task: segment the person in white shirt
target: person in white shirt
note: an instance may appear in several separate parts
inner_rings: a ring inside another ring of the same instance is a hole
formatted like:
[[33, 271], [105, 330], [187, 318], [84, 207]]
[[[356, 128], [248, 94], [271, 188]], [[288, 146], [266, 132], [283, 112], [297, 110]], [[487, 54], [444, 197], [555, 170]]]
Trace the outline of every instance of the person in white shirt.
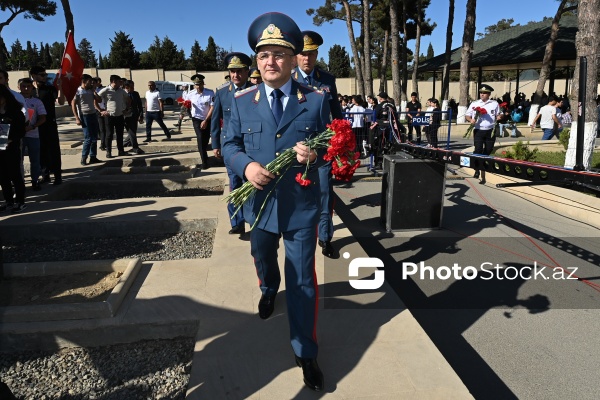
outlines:
[[163, 131], [168, 140], [172, 138], [168, 128], [166, 126], [163, 121], [164, 113], [163, 104], [163, 100], [160, 95], [160, 93], [156, 88], [156, 83], [153, 81], [148, 81], [148, 90], [145, 95], [146, 105], [146, 138], [143, 142], [147, 143], [152, 141], [151, 137], [153, 121], [156, 121]]
[[[490, 155], [493, 149], [496, 138], [493, 132], [496, 121], [502, 117], [500, 111], [498, 102], [490, 99], [491, 92], [494, 91], [492, 87], [486, 84], [482, 84], [479, 89], [480, 99], [471, 103], [465, 115], [465, 119], [470, 123], [475, 125], [473, 133], [475, 149], [473, 153], [481, 155]], [[481, 184], [485, 184], [485, 170], [480, 170], [476, 164], [474, 178], [479, 178], [481, 171]], [[486, 113], [477, 115], [475, 108], [479, 108], [477, 107], [486, 109]]]
[[211, 119], [213, 111], [215, 92], [204, 87], [204, 76], [200, 74], [194, 74], [192, 78], [195, 88], [187, 95], [187, 99], [191, 101], [191, 113], [193, 124], [197, 139], [198, 150], [200, 155], [202, 169], [209, 169], [207, 148], [211, 135], [210, 131], [211, 125]]
[[23, 160], [24, 150], [27, 149], [30, 163], [30, 176], [33, 190], [37, 191], [41, 190], [39, 179], [41, 173], [40, 158], [40, 143], [38, 127], [42, 125], [46, 119], [46, 110], [41, 100], [32, 96], [33, 86], [32, 80], [28, 78], [21, 78], [18, 82], [21, 93], [20, 94], [24, 99], [28, 123], [25, 129], [26, 133], [22, 140], [22, 155], [21, 159]]
[[534, 128], [538, 120], [540, 120], [540, 126], [543, 132], [542, 140], [550, 140], [555, 134], [555, 124], [562, 131], [562, 121], [559, 120], [557, 116], [557, 110], [556, 106], [557, 102], [556, 96], [551, 96], [549, 99], [549, 103], [541, 108], [536, 116], [533, 121], [531, 126]]

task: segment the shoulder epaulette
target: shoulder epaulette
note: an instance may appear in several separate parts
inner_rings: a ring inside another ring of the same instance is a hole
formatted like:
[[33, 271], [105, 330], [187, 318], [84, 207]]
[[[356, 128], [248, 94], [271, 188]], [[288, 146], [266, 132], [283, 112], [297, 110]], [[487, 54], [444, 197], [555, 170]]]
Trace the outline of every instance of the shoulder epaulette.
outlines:
[[235, 93], [235, 98], [237, 98], [241, 96], [254, 91], [258, 89], [258, 85], [254, 85], [256, 86], [251, 86], [245, 89], [239, 91]]
[[229, 86], [231, 84], [228, 82], [226, 82], [216, 88], [215, 91], [216, 91], [220, 90]]

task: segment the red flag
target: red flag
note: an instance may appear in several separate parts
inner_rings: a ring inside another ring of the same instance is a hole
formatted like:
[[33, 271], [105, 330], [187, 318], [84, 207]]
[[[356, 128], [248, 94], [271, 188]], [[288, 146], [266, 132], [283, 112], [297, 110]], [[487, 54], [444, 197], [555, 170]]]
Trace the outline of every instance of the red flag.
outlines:
[[76, 93], [77, 89], [81, 83], [84, 66], [84, 62], [79, 55], [76, 48], [73, 35], [69, 32], [59, 74], [61, 75], [62, 90], [68, 102], [70, 103]]

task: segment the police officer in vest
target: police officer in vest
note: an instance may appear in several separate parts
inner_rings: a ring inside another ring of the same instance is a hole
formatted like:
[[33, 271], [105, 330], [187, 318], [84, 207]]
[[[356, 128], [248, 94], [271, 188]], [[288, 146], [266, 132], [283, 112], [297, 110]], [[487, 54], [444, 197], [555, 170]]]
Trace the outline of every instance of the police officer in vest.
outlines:
[[[230, 80], [217, 88], [216, 91], [211, 122], [211, 141], [212, 147], [215, 157], [221, 158], [221, 139], [225, 137], [226, 132], [231, 116], [231, 103], [235, 93], [247, 88], [253, 86], [248, 80], [251, 61], [250, 57], [243, 53], [237, 52], [226, 54], [225, 59], [229, 73]], [[241, 234], [245, 232], [245, 221], [242, 208], [235, 214], [236, 207], [229, 202], [227, 206], [232, 227], [228, 234]], [[225, 164], [229, 178], [229, 186], [231, 191], [240, 187], [243, 183], [242, 179], [232, 171], [226, 163]]]
[[[323, 375], [317, 363], [318, 346], [316, 338], [316, 323], [318, 303], [318, 289], [315, 271], [316, 230], [320, 213], [319, 167], [325, 163], [323, 157], [327, 152], [323, 149], [315, 150], [303, 145], [303, 141], [325, 130], [330, 117], [329, 98], [326, 92], [308, 86], [291, 78], [296, 54], [302, 51], [303, 42], [301, 32], [294, 21], [286, 15], [274, 12], [261, 15], [251, 25], [248, 32], [248, 44], [257, 53], [256, 60], [264, 82], [236, 94], [232, 102], [231, 119], [223, 142], [223, 155], [227, 164], [241, 178], [245, 178], [258, 190], [244, 205], [244, 216], [249, 224], [254, 224], [250, 238], [252, 255], [262, 295], [257, 307], [260, 319], [268, 319], [275, 309], [275, 300], [281, 280], [278, 262], [278, 248], [282, 236], [285, 249], [285, 263], [284, 267], [290, 339], [296, 363], [302, 370], [305, 384], [312, 390], [319, 391], [324, 387]], [[263, 167], [291, 147], [297, 153], [293, 165], [277, 177]], [[308, 167], [307, 178], [314, 183], [302, 187], [296, 180], [296, 175]]]
[[[319, 46], [323, 44], [323, 38], [316, 32], [307, 30], [302, 32], [303, 38], [303, 48], [301, 53], [296, 56], [298, 66], [294, 69], [293, 74], [294, 79], [323, 90], [329, 93], [330, 97], [329, 103], [332, 117], [336, 119], [343, 119], [343, 113], [338, 98], [336, 83], [336, 78], [331, 74], [318, 68], [316, 64]], [[319, 245], [322, 249], [322, 254], [328, 257], [334, 257], [335, 251], [331, 243], [334, 228], [332, 220], [333, 208], [333, 178], [331, 172], [331, 163], [328, 163], [319, 169], [322, 196], [321, 199], [321, 213], [318, 231]]]

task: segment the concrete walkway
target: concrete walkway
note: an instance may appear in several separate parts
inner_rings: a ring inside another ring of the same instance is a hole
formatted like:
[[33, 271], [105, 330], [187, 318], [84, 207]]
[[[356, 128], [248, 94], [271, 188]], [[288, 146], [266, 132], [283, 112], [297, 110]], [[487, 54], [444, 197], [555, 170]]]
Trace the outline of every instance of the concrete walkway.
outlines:
[[[277, 399], [287, 398], [382, 399], [468, 399], [472, 396], [435, 346], [400, 300], [387, 285], [376, 292], [343, 294], [347, 287], [347, 259], [329, 260], [318, 254], [317, 267], [320, 294], [318, 334], [320, 345], [319, 363], [325, 374], [326, 384], [324, 393], [317, 394], [304, 387], [300, 368], [296, 367], [290, 346], [283, 282], [273, 316], [264, 322], [257, 317], [257, 305], [260, 295], [250, 254], [248, 236], [227, 235], [230, 225], [222, 196], [155, 198], [136, 198], [96, 201], [81, 200], [45, 201], [54, 192], [62, 189], [46, 184], [41, 192], [27, 192], [28, 211], [19, 215], [3, 215], [0, 220], [1, 232], [4, 237], [14, 232], [45, 232], [61, 236], [71, 230], [85, 232], [84, 226], [99, 234], [108, 226], [122, 227], [124, 233], [135, 224], [141, 224], [150, 232], [175, 220], [181, 229], [215, 228], [213, 255], [205, 259], [145, 262], [125, 301], [114, 318], [64, 321], [4, 323], [0, 326], [0, 349], [56, 349], [67, 346], [90, 346], [157, 338], [196, 336], [196, 342], [188, 394], [189, 399], [246, 398]], [[80, 149], [77, 141], [82, 137], [74, 124], [63, 124], [63, 163], [65, 183], [97, 180], [102, 166], [81, 166], [79, 153], [67, 149]], [[177, 151], [177, 144], [195, 145], [195, 136], [189, 122], [173, 141], [152, 143], [154, 149], [162, 147], [169, 153], [152, 153], [124, 158], [156, 160], [167, 156], [189, 164], [190, 158], [198, 158], [196, 152]], [[347, 252], [354, 258], [367, 255], [337, 215], [334, 221], [336, 228], [335, 244], [342, 253]], [[221, 179], [225, 185], [226, 175], [224, 167], [215, 167], [200, 173], [198, 179]], [[168, 126], [175, 121], [175, 114], [168, 113]]]

